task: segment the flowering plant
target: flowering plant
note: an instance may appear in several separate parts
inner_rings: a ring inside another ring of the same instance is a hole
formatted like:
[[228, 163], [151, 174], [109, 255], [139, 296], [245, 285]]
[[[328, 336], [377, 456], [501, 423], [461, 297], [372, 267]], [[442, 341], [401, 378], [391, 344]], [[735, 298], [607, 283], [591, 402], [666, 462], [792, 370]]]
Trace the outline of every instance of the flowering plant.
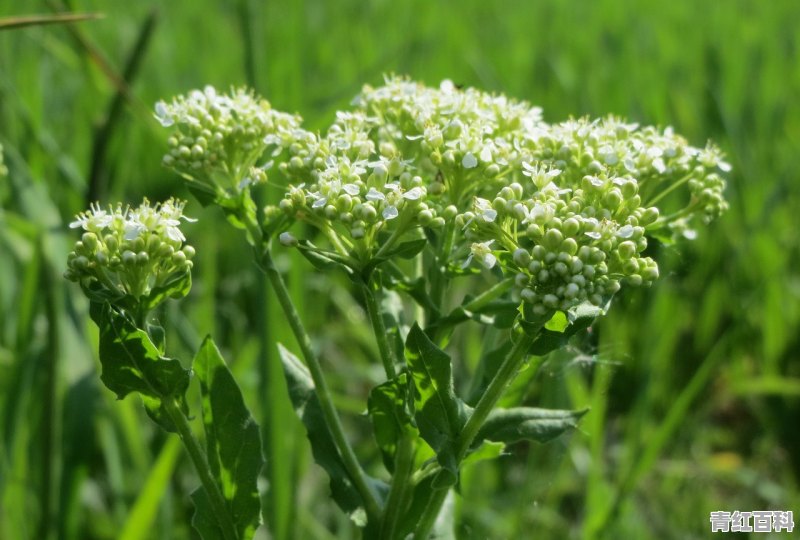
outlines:
[[[545, 123], [540, 108], [507, 97], [443, 83], [435, 89], [401, 78], [388, 78], [382, 87], [366, 87], [323, 134], [304, 130], [299, 116], [279, 112], [247, 90], [235, 89], [225, 95], [209, 87], [156, 105], [156, 118], [171, 132], [163, 164], [179, 173], [202, 203], [220, 206], [233, 225], [243, 230], [288, 319], [303, 361], [282, 344], [279, 349], [293, 405], [307, 429], [315, 460], [329, 473], [334, 501], [373, 538], [427, 538], [435, 527], [447, 527], [442, 510], [465, 462], [498, 457], [507, 445], [523, 440], [546, 442], [574, 427], [585, 411], [551, 410], [521, 406], [498, 408], [498, 402], [523, 365], [535, 370], [549, 353], [560, 348], [607, 311], [614, 295], [624, 286], [649, 286], [659, 277], [658, 265], [647, 252], [650, 238], [666, 242], [694, 238], [696, 229], [725, 211], [723, 174], [731, 169], [714, 145], [696, 149], [670, 129], [637, 126], [614, 117]], [[193, 364], [201, 386], [208, 452], [203, 453], [186, 424], [188, 371], [165, 355], [163, 332], [147, 314], [167, 297], [180, 298], [189, 292], [192, 250], [179, 229], [184, 204], [171, 200], [156, 206], [92, 208], [72, 224], [85, 230], [69, 259], [68, 278], [79, 282], [92, 302], [92, 316], [101, 329], [100, 347], [104, 382], [121, 397], [132, 391], [141, 394], [149, 413], [163, 427], [181, 434], [204, 484], [194, 497], [198, 512], [194, 525], [204, 538], [249, 538], [260, 520], [256, 480], [262, 463], [258, 431], [230, 374], [209, 337]], [[385, 470], [367, 468], [357, 460], [326, 385], [325, 371], [273, 259], [275, 238], [283, 249], [297, 249], [319, 272], [345, 272], [361, 297], [373, 330], [385, 380], [370, 390], [366, 405]], [[455, 328], [471, 321], [504, 337], [484, 352], [468, 396], [457, 395], [453, 378], [454, 363], [445, 351]], [[265, 182], [283, 190], [279, 203], [259, 208], [251, 192]], [[475, 294], [456, 297], [464, 281]], [[227, 460], [234, 451], [246, 452], [247, 460]]]

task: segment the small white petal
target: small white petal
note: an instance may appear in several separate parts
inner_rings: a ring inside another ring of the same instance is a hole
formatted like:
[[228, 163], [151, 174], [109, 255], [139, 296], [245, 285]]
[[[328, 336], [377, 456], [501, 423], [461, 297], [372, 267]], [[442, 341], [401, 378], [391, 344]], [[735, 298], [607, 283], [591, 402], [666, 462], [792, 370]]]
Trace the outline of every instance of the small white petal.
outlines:
[[625, 238], [625, 239], [629, 238], [633, 235], [634, 231], [634, 230], [633, 226], [629, 225], [625, 225], [618, 230], [617, 235], [621, 238]]
[[396, 218], [399, 214], [399, 213], [396, 207], [392, 206], [388, 206], [383, 210], [382, 215], [385, 220], [390, 220]]
[[343, 186], [343, 190], [349, 195], [354, 196], [358, 195], [360, 192], [360, 187], [356, 184], [352, 183], [348, 183]]
[[315, 200], [312, 204], [312, 208], [316, 209], [325, 206], [327, 202], [327, 198], [320, 198]]
[[474, 168], [478, 165], [478, 161], [476, 157], [470, 152], [465, 154], [462, 160], [462, 165], [465, 169], [469, 169]]
[[724, 161], [720, 161], [717, 165], [720, 170], [724, 172], [729, 172], [732, 170], [732, 166], [728, 163]]
[[384, 194], [378, 191], [374, 188], [370, 188], [369, 192], [367, 193], [365, 198], [370, 201], [382, 201], [386, 198]]
[[417, 200], [424, 195], [424, 190], [420, 187], [415, 187], [403, 194], [403, 198], [410, 200]]
[[584, 234], [587, 236], [594, 239], [599, 239], [601, 238], [601, 234], [598, 232], [592, 231], [588, 231]]
[[483, 256], [482, 263], [486, 268], [490, 269], [494, 267], [496, 263], [496, 257], [492, 254], [490, 253]]
[[492, 154], [491, 150], [489, 146], [485, 146], [487, 147], [484, 147], [479, 156], [481, 161], [484, 162], [491, 162], [492, 158]]

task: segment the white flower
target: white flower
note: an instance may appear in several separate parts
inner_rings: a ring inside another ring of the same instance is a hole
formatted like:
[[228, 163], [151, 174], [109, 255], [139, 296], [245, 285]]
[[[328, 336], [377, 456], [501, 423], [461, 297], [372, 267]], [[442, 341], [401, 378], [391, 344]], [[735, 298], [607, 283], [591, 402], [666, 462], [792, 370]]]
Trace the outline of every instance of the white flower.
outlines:
[[98, 204], [92, 203], [89, 211], [80, 213], [69, 225], [70, 228], [82, 228], [88, 231], [97, 232], [109, 226], [113, 220], [113, 216], [108, 212], [100, 208]]
[[540, 189], [542, 189], [546, 186], [552, 183], [552, 179], [560, 175], [562, 171], [556, 168], [555, 169], [547, 170], [543, 167], [538, 165], [533, 165], [527, 162], [522, 162], [523, 175], [530, 177], [535, 185]]
[[473, 243], [471, 246], [471, 252], [462, 267], [465, 268], [472, 262], [473, 258], [477, 259], [482, 265], [488, 269], [494, 268], [497, 260], [490, 247], [494, 240], [490, 240], [482, 243]]
[[474, 207], [477, 215], [479, 215], [483, 220], [485, 222], [489, 223], [494, 222], [497, 216], [497, 211], [493, 208], [488, 200], [481, 198], [475, 197], [474, 203]]

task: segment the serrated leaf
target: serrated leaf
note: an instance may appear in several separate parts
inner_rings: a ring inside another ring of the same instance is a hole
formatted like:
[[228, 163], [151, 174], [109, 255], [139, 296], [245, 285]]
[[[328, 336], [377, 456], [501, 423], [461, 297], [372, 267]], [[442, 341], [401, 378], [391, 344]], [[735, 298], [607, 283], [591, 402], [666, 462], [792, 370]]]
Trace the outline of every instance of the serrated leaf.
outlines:
[[406, 358], [415, 388], [414, 401], [416, 422], [421, 436], [437, 453], [437, 459], [441, 466], [452, 475], [453, 484], [457, 476], [457, 465], [454, 446], [467, 417], [467, 407], [455, 394], [452, 375], [452, 366], [450, 357], [443, 351], [439, 349], [415, 323], [412, 327], [406, 341]]
[[222, 493], [240, 540], [246, 540], [252, 537], [260, 523], [261, 504], [256, 481], [264, 464], [259, 428], [245, 404], [241, 391], [213, 341], [209, 335], [203, 342], [194, 360], [194, 370], [200, 383], [208, 462]]
[[131, 392], [138, 392], [151, 398], [161, 398], [167, 396], [183, 396], [189, 384], [189, 371], [184, 369], [178, 360], [161, 356], [158, 349], [144, 330], [136, 328], [126, 316], [107, 303], [95, 309], [95, 313], [100, 329], [99, 354], [102, 367], [101, 381], [121, 399]]
[[588, 409], [578, 411], [547, 409], [523, 407], [506, 409], [495, 409], [489, 415], [486, 421], [476, 436], [474, 446], [482, 441], [487, 440], [505, 443], [512, 443], [524, 440], [533, 440], [541, 443], [545, 443], [557, 437], [566, 431], [575, 428], [579, 419], [586, 413]]
[[[350, 516], [357, 516], [364, 513], [363, 500], [353, 484], [323, 416], [319, 401], [314, 391], [314, 383], [307, 369], [297, 357], [280, 344], [277, 345], [283, 366], [290, 398], [296, 413], [305, 426], [315, 462], [325, 470], [329, 476], [332, 497], [340, 508]], [[384, 491], [384, 486], [378, 484], [378, 480], [370, 479], [374, 487]]]
[[177, 299], [185, 297], [189, 292], [192, 285], [191, 272], [187, 271], [181, 273], [177, 273], [169, 277], [167, 281], [161, 286], [153, 288], [145, 301], [145, 310], [148, 311], [152, 310], [168, 298]]

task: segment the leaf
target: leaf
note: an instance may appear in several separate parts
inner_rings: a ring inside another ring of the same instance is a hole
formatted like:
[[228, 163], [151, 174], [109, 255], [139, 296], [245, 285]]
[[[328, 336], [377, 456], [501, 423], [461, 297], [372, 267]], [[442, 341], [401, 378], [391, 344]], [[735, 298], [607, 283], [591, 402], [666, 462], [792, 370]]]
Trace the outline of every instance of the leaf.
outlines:
[[504, 340], [504, 342], [498, 347], [482, 354], [480, 361], [473, 379], [474, 385], [469, 394], [468, 403], [473, 404], [477, 403], [494, 377], [504, 360], [511, 350], [513, 345], [512, 340]]
[[384, 464], [390, 473], [394, 472], [395, 457], [398, 441], [405, 432], [417, 432], [413, 425], [412, 414], [408, 402], [409, 398], [408, 373], [402, 373], [393, 379], [373, 388], [369, 395], [368, 402], [368, 412], [372, 422], [376, 441], [381, 452]]
[[259, 428], [246, 406], [241, 391], [210, 336], [204, 340], [194, 360], [194, 370], [200, 383], [208, 462], [222, 493], [240, 540], [246, 540], [252, 537], [260, 523], [261, 504], [257, 484], [259, 474], [264, 465]]
[[189, 292], [192, 285], [191, 272], [187, 271], [181, 273], [177, 273], [169, 277], [163, 285], [153, 288], [144, 303], [146, 312], [152, 310], [168, 298], [177, 299], [185, 297]]
[[502, 442], [493, 442], [483, 441], [480, 445], [469, 453], [462, 462], [461, 467], [462, 467], [482, 461], [495, 459], [503, 454], [506, 444]]
[[455, 395], [452, 374], [451, 358], [436, 346], [416, 323], [412, 326], [406, 341], [406, 356], [408, 365], [415, 387], [414, 401], [416, 422], [421, 436], [437, 453], [437, 459], [441, 466], [453, 476], [447, 480], [455, 483], [457, 476], [457, 463], [454, 446], [468, 415], [466, 405]]
[[[495, 300], [477, 309], [469, 310], [462, 305], [454, 309], [446, 316], [436, 320], [426, 328], [426, 333], [435, 338], [435, 342], [441, 345], [447, 342], [455, 326], [469, 320], [502, 329], [511, 328], [518, 314], [519, 302], [508, 300]], [[464, 299], [463, 303], [466, 305], [474, 298], [468, 295]]]
[[361, 270], [361, 276], [368, 282], [372, 273], [382, 263], [395, 257], [406, 259], [412, 259], [418, 255], [429, 243], [425, 236], [400, 242], [381, 255], [372, 257], [364, 266]]
[[587, 302], [577, 306], [565, 314], [570, 323], [561, 331], [550, 329], [564, 326], [558, 311], [553, 317], [556, 321], [551, 324], [552, 318], [539, 332], [529, 351], [533, 355], [543, 356], [557, 349], [564, 347], [575, 334], [589, 327], [597, 317], [605, 313], [604, 309]]
[[524, 440], [531, 440], [543, 443], [549, 442], [566, 431], [577, 427], [577, 422], [589, 409], [585, 409], [577, 411], [522, 407], [505, 409], [496, 409], [491, 412], [475, 438], [474, 446], [482, 441], [487, 440], [505, 443], [512, 443]]
[[343, 268], [349, 274], [353, 273], [351, 269], [342, 258], [338, 254], [319, 249], [311, 243], [306, 240], [298, 240], [297, 247], [301, 254], [316, 268], [320, 270], [327, 271], [336, 268]]
[[87, 13], [83, 14], [75, 13], [59, 13], [57, 14], [37, 15], [6, 17], [0, 18], [0, 30], [5, 30], [33, 26], [53, 24], [61, 24], [78, 22], [99, 19], [106, 17], [101, 13]]
[[193, 527], [199, 534], [203, 540], [224, 540], [224, 535], [214, 516], [214, 512], [207, 493], [202, 486], [193, 491], [190, 496], [195, 509], [191, 522]]
[[168, 396], [183, 396], [189, 384], [189, 371], [184, 369], [178, 360], [161, 356], [156, 346], [144, 330], [137, 329], [127, 317], [106, 302], [102, 307], [95, 306], [95, 313], [100, 330], [99, 354], [102, 367], [101, 381], [121, 399], [131, 392], [137, 392], [152, 398], [160, 398]]
[[[290, 399], [297, 414], [305, 426], [315, 462], [326, 471], [330, 479], [331, 494], [340, 508], [352, 518], [363, 516], [365, 511], [363, 501], [351, 480], [323, 416], [319, 401], [314, 391], [314, 385], [308, 370], [297, 357], [280, 344], [277, 345], [284, 369]], [[384, 484], [379, 484], [377, 480], [371, 479], [374, 487], [380, 490], [386, 489]]]

